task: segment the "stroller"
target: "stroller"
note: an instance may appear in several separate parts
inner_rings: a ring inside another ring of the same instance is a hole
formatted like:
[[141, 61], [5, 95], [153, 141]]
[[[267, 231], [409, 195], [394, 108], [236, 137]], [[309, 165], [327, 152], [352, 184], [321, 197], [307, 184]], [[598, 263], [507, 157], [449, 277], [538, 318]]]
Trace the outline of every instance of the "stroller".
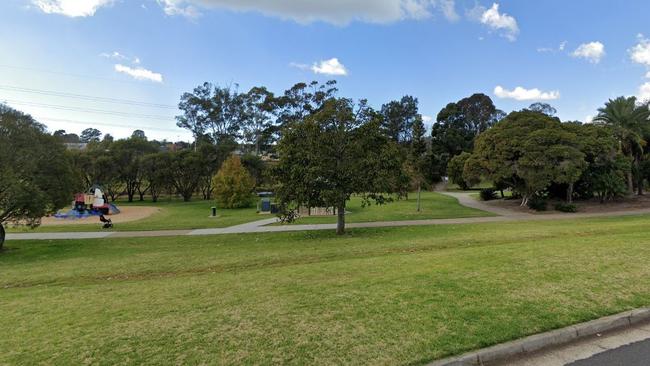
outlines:
[[102, 228], [104, 229], [108, 229], [113, 228], [112, 220], [110, 219], [105, 218], [104, 215], [100, 215], [99, 218], [102, 223], [103, 223]]

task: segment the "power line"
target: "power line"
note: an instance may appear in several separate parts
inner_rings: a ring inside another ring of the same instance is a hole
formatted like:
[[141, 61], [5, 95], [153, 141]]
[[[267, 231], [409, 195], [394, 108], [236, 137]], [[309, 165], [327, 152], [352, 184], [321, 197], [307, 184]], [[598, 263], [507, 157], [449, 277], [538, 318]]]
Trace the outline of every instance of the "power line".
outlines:
[[45, 90], [28, 88], [6, 85], [0, 85], [0, 90], [15, 91], [15, 92], [28, 93], [43, 95], [47, 95], [59, 97], [63, 97], [89, 101], [109, 103], [114, 103], [138, 106], [169, 109], [176, 109], [176, 106], [171, 105], [161, 104], [125, 99], [102, 97], [79, 94]]
[[[103, 77], [97, 76], [87, 75], [71, 73], [49, 70], [34, 68], [20, 66], [8, 65], [0, 64], [0, 68], [6, 68], [20, 70], [32, 71], [51, 74], [73, 77], [84, 79], [93, 79], [104, 80], [113, 82], [133, 84], [140, 85], [144, 85], [141, 83], [129, 80], [122, 80], [114, 78]], [[168, 86], [170, 84], [164, 84]]]
[[154, 130], [170, 132], [174, 132], [178, 133], [180, 129], [175, 129], [155, 127], [145, 126], [137, 126], [120, 124], [101, 122], [90, 122], [75, 120], [63, 119], [57, 118], [44, 117], [37, 119], [42, 121], [61, 122], [81, 125], [92, 126], [100, 126], [111, 127], [130, 128], [134, 128], [150, 130]]
[[108, 115], [125, 117], [136, 118], [150, 119], [163, 120], [167, 121], [174, 118], [173, 117], [165, 116], [142, 114], [124, 112], [104, 110], [91, 108], [83, 108], [73, 107], [58, 105], [49, 104], [5, 99], [4, 102], [25, 106], [41, 107], [58, 110], [70, 111], [74, 111], [88, 113]]

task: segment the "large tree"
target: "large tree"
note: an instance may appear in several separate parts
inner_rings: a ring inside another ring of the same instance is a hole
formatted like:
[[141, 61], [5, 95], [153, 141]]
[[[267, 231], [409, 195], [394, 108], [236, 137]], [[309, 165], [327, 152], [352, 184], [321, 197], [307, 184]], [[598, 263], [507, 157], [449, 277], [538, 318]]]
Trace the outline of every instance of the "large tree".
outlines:
[[386, 104], [381, 107], [381, 113], [383, 117], [382, 127], [386, 134], [396, 143], [407, 142], [411, 140], [413, 129], [413, 125], [417, 119], [421, 117], [418, 111], [418, 99], [408, 95], [403, 97], [398, 101], [392, 101]]
[[[598, 110], [598, 115], [594, 118], [594, 122], [598, 123], [602, 123], [612, 127], [619, 141], [621, 151], [632, 159], [637, 173], [637, 192], [639, 195], [643, 194], [643, 175], [639, 173], [646, 143], [645, 139], [650, 133], [650, 111], [648, 103], [644, 104], [638, 104], [635, 97], [620, 97], [615, 99], [611, 99], [606, 103], [604, 107]], [[634, 191], [633, 171], [628, 172], [628, 182], [630, 194]]]
[[421, 212], [421, 189], [426, 179], [428, 166], [427, 161], [427, 144], [425, 136], [426, 130], [421, 116], [414, 121], [412, 128], [412, 136], [408, 159], [408, 168], [412, 181], [415, 183], [417, 191], [417, 211]]
[[506, 184], [522, 196], [522, 205], [527, 204], [528, 199], [547, 188], [553, 182], [568, 184], [567, 200], [571, 200], [573, 185], [580, 177], [586, 166], [584, 159], [585, 154], [580, 151], [576, 134], [567, 128], [557, 119], [539, 112], [525, 110], [520, 112], [514, 112], [478, 137], [473, 155], [465, 162], [465, 179], [472, 179], [480, 175], [494, 182]]
[[201, 137], [207, 135], [214, 143], [218, 143], [224, 139], [230, 139], [239, 137], [244, 118], [245, 96], [237, 91], [236, 87], [219, 87], [207, 82], [195, 88], [192, 93], [184, 93], [178, 106], [184, 114], [177, 116], [177, 126], [191, 131], [197, 140]]
[[128, 201], [132, 202], [136, 193], [140, 192], [142, 199], [146, 191], [143, 187], [144, 179], [141, 161], [144, 156], [155, 152], [156, 148], [145, 139], [138, 137], [131, 137], [131, 138], [117, 141], [112, 144], [111, 149], [111, 157], [115, 160], [117, 173], [124, 185], [126, 190]]
[[102, 135], [101, 131], [98, 130], [94, 128], [87, 128], [82, 131], [80, 138], [80, 141], [84, 143], [99, 142], [100, 140]]
[[245, 108], [243, 130], [243, 136], [246, 142], [254, 146], [254, 153], [258, 155], [270, 145], [275, 128], [273, 114], [276, 105], [274, 95], [264, 87], [253, 87], [245, 96]]
[[[490, 98], [483, 94], [475, 94], [457, 102], [447, 104], [438, 114], [436, 118], [436, 123], [432, 127], [432, 143], [432, 152], [446, 156], [448, 160], [462, 152], [471, 152], [476, 137], [504, 117], [504, 113], [496, 108]], [[443, 169], [446, 169], [446, 163], [443, 163]]]
[[353, 194], [360, 194], [366, 204], [370, 202], [382, 203], [388, 200], [388, 193], [400, 191], [396, 177], [401, 176], [401, 164], [397, 147], [382, 132], [380, 126], [381, 118], [363, 105], [361, 109], [355, 109], [352, 100], [341, 98], [331, 98], [324, 102], [321, 108], [305, 118], [304, 122], [295, 122], [285, 128], [278, 146], [280, 160], [275, 170], [276, 177], [279, 183], [277, 196], [284, 213], [290, 213], [299, 206], [316, 207], [335, 207], [337, 211], [337, 234], [343, 234], [345, 229], [345, 211], [347, 202]]
[[75, 185], [69, 157], [59, 139], [45, 133], [45, 127], [37, 122], [30, 116], [0, 104], [0, 250], [3, 246], [5, 235], [4, 227], [5, 223], [25, 224], [33, 227], [38, 225], [42, 217], [63, 207], [70, 202]]

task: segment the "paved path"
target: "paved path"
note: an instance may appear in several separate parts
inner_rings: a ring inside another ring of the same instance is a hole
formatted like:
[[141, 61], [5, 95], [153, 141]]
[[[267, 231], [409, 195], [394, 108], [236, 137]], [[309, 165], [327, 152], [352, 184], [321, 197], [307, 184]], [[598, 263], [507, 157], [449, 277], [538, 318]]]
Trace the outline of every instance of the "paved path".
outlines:
[[[6, 240], [48, 240], [71, 239], [120, 238], [179, 236], [217, 235], [222, 234], [304, 231], [323, 230], [332, 230], [336, 229], [336, 224], [287, 225], [277, 226], [267, 226], [278, 221], [275, 217], [224, 228], [188, 230], [134, 231], [75, 232], [43, 233], [13, 233], [7, 234]], [[518, 212], [486, 204], [474, 198], [467, 192], [438, 192], [458, 199], [459, 203], [465, 206], [493, 213], [498, 216], [486, 217], [443, 219], [388, 221], [346, 224], [346, 228], [365, 228], [442, 225], [516, 221], [527, 220], [549, 220], [572, 219], [602, 217], [625, 216], [645, 214], [650, 214], [650, 208], [606, 213], [558, 213], [538, 215], [522, 212]]]
[[591, 337], [583, 340], [516, 359], [512, 359], [489, 366], [614, 366], [650, 366], [650, 324], [646, 323], [629, 328], [598, 336]]

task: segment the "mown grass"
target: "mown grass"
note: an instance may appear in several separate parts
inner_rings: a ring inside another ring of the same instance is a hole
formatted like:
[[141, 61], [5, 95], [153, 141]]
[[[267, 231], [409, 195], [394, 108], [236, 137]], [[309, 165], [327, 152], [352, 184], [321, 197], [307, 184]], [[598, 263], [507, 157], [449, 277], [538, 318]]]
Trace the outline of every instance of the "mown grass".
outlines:
[[[434, 192], [421, 192], [421, 211], [417, 212], [417, 193], [410, 193], [407, 199], [396, 200], [387, 204], [379, 205], [373, 204], [366, 207], [362, 207], [362, 201], [360, 197], [354, 196], [348, 203], [346, 209], [346, 222], [402, 221], [407, 220], [439, 219], [454, 218], [495, 216], [493, 214], [483, 211], [463, 206], [459, 204], [458, 199]], [[332, 223], [336, 222], [336, 216], [304, 216], [295, 221], [295, 224], [309, 224]]]
[[[162, 200], [156, 203], [149, 201], [128, 203], [123, 201], [116, 202], [117, 207], [132, 206], [147, 206], [161, 208], [159, 212], [147, 218], [125, 223], [116, 223], [113, 231], [136, 231], [159, 230], [192, 229], [215, 228], [226, 227], [269, 218], [269, 215], [258, 215], [255, 207], [240, 209], [218, 209], [218, 217], [214, 218], [210, 217], [211, 207], [215, 205], [215, 201], [197, 200], [189, 202], [184, 202], [180, 200]], [[65, 232], [88, 231], [102, 231], [101, 225], [98, 220], [93, 224], [51, 225], [31, 229], [24, 227], [8, 227], [9, 232]]]
[[647, 232], [650, 216], [620, 218], [350, 230], [346, 236], [336, 237], [331, 231], [216, 236], [89, 240], [85, 241], [7, 242], [8, 250], [0, 254], [0, 330], [0, 364], [317, 364], [423, 364], [430, 360], [650, 304], [650, 241]]
[[[271, 215], [261, 215], [257, 213], [255, 207], [240, 209], [218, 209], [218, 218], [209, 217], [211, 207], [215, 205], [214, 201], [197, 200], [189, 202], [184, 202], [177, 200], [162, 200], [157, 203], [149, 201], [131, 203], [120, 201], [116, 203], [118, 207], [129, 206], [144, 206], [159, 207], [161, 211], [145, 219], [124, 223], [116, 223], [113, 231], [181, 230], [186, 229], [221, 228], [275, 217]], [[346, 221], [353, 222], [392, 221], [426, 219], [491, 216], [492, 214], [460, 205], [456, 199], [433, 192], [423, 192], [421, 203], [422, 210], [417, 212], [415, 194], [411, 193], [408, 200], [399, 200], [383, 205], [373, 205], [363, 208], [359, 197], [353, 197], [348, 206]], [[101, 225], [98, 220], [93, 224], [50, 225], [31, 229], [24, 227], [8, 227], [9, 232], [60, 232], [101, 231]], [[318, 223], [336, 223], [336, 217], [305, 217], [296, 221], [297, 224]]]

